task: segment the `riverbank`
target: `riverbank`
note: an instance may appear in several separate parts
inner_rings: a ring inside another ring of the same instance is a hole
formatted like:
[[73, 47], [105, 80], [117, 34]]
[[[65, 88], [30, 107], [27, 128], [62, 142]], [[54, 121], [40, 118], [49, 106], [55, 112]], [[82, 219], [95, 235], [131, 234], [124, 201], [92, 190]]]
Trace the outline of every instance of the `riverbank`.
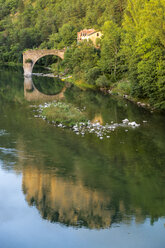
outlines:
[[[86, 90], [100, 91], [106, 93], [104, 94], [114, 95], [118, 97], [127, 99], [127, 100], [132, 102], [140, 107], [147, 109], [152, 112], [154, 111], [158, 111], [164, 112], [164, 111], [158, 108], [156, 108], [149, 103], [149, 99], [146, 99], [136, 98], [131, 95], [131, 81], [126, 78], [119, 81], [115, 83], [110, 87], [105, 88], [101, 87], [100, 88], [93, 85], [87, 83], [82, 80], [74, 80], [73, 76], [67, 73], [64, 73], [64, 71], [60, 71], [57, 75], [57, 72], [53, 71], [52, 68], [44, 67], [42, 68], [50, 71], [50, 73], [40, 73], [42, 72], [37, 73], [33, 73], [33, 75], [38, 76], [55, 78], [59, 77], [61, 81], [71, 83], [75, 85], [81, 89], [85, 91]], [[13, 67], [15, 66], [22, 67], [22, 63], [9, 62], [2, 65], [6, 66]], [[40, 68], [41, 67], [36, 65], [36, 67]]]
[[131, 95], [131, 83], [128, 79], [124, 79], [120, 81], [115, 83], [112, 87], [108, 88], [99, 88], [93, 85], [91, 85], [82, 81], [83, 80], [74, 80], [73, 76], [69, 74], [66, 74], [62, 73], [58, 75], [52, 72], [53, 73], [44, 74], [46, 73], [33, 73], [33, 75], [38, 76], [55, 78], [59, 77], [61, 80], [75, 85], [79, 88], [85, 91], [85, 90], [89, 90], [98, 91], [102, 92], [106, 94], [118, 96], [118, 97], [127, 99], [127, 100], [132, 102], [140, 107], [147, 109], [152, 112], [153, 111], [157, 111], [159, 110], [155, 108], [149, 104], [149, 100], [147, 99], [136, 98]]
[[112, 87], [108, 88], [99, 88], [84, 82], [81, 80], [74, 81], [73, 77], [67, 78], [66, 76], [67, 81], [69, 79], [69, 82], [72, 83], [83, 90], [92, 90], [104, 92], [105, 94], [114, 95], [120, 97], [121, 97], [136, 104], [140, 107], [147, 109], [151, 111], [159, 111], [159, 109], [157, 109], [150, 105], [149, 100], [149, 99], [136, 98], [131, 95], [131, 83], [128, 79], [124, 79], [120, 81], [115, 83]]
[[59, 76], [62, 80], [62, 81], [66, 81], [71, 83], [83, 90], [91, 90], [100, 91], [106, 94], [113, 95], [124, 98], [143, 108], [147, 109], [151, 111], [159, 111], [159, 109], [157, 109], [149, 103], [149, 99], [145, 99], [133, 97], [131, 93], [132, 89], [131, 85], [131, 81], [127, 78], [123, 78], [123, 79], [112, 84], [111, 86], [107, 87], [99, 87], [95, 85], [85, 82], [81, 79], [79, 80], [75, 80], [73, 76], [62, 71], [57, 75], [55, 71], [52, 70], [52, 74], [54, 78], [55, 77]]
[[155, 110], [157, 109], [150, 105], [149, 100], [149, 99], [136, 98], [132, 96], [131, 91], [131, 82], [127, 79], [123, 79], [120, 81], [115, 83], [111, 89], [107, 90], [107, 93], [111, 95], [116, 95], [134, 103], [135, 104], [136, 104], [140, 107], [147, 109], [151, 111], [157, 111]]

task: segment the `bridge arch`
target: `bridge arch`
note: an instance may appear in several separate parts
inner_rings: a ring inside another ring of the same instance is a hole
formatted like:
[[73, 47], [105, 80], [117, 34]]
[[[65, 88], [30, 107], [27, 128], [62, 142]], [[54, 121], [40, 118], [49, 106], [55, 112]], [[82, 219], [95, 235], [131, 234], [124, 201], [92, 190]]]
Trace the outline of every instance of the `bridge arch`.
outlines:
[[65, 49], [58, 50], [56, 49], [52, 49], [48, 50], [44, 49], [45, 50], [28, 50], [23, 53], [23, 62], [24, 76], [27, 77], [31, 77], [33, 68], [36, 62], [41, 58], [48, 55], [55, 55], [61, 58], [61, 59], [65, 59], [64, 58]]

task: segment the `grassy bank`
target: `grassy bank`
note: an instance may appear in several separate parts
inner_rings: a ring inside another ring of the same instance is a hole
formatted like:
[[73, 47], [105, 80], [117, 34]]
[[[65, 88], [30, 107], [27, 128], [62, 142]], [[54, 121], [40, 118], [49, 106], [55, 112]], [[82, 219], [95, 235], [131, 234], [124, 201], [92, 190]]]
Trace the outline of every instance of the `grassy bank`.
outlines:
[[87, 117], [86, 119], [85, 113], [76, 108], [71, 104], [60, 102], [55, 102], [43, 108], [41, 114], [43, 116], [49, 121], [58, 124], [62, 124], [66, 126], [70, 127], [80, 122], [87, 122]]

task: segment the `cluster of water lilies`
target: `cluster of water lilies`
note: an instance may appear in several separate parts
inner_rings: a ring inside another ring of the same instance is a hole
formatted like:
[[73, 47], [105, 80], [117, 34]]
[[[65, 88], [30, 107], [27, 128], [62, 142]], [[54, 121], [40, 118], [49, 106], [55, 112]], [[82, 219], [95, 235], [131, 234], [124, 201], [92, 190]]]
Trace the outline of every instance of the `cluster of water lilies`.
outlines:
[[[89, 120], [86, 122], [79, 122], [70, 127], [71, 130], [77, 135], [83, 136], [88, 133], [89, 134], [95, 134], [99, 139], [110, 138], [110, 133], [114, 131], [115, 131], [116, 128], [121, 127], [125, 128], [125, 132], [128, 132], [128, 128], [136, 128], [140, 126], [140, 124], [137, 124], [135, 121], [131, 122], [127, 119], [123, 119], [121, 123], [114, 123], [113, 120], [110, 124], [108, 123], [104, 124], [106, 125], [101, 125], [98, 121], [94, 122], [94, 123]], [[39, 107], [38, 111], [39, 115], [35, 115], [35, 117], [39, 117], [45, 120], [47, 116], [43, 116], [42, 113], [44, 108], [47, 108], [51, 106], [53, 104], [51, 103], [46, 103], [43, 105], [39, 105]], [[55, 121], [51, 121], [51, 125], [52, 124], [57, 127], [64, 128], [68, 127], [62, 123], [58, 123], [54, 120]], [[54, 107], [55, 106], [57, 106], [62, 103], [59, 102], [53, 102]]]

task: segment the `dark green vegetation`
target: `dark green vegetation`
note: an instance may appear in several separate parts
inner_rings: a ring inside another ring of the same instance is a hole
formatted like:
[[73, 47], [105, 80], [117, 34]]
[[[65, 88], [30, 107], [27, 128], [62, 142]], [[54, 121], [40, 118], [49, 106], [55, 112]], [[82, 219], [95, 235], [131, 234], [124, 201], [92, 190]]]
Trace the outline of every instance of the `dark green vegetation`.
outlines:
[[68, 126], [72, 126], [77, 123], [82, 122], [86, 122], [87, 120], [87, 119], [84, 113], [77, 108], [74, 107], [74, 105], [67, 103], [67, 104], [63, 102], [56, 102], [58, 103], [53, 103], [49, 106], [45, 108], [43, 108], [42, 115], [45, 116], [48, 121], [57, 123], [57, 124], [61, 123], [64, 125]]
[[[22, 50], [32, 48], [58, 48], [69, 47], [66, 53], [65, 60], [61, 66], [65, 71], [73, 74], [74, 78], [80, 85], [85, 83], [95, 88], [109, 88], [113, 89], [115, 83], [124, 79], [125, 84], [122, 84], [122, 92], [129, 93], [135, 98], [139, 98], [148, 99], [151, 105], [157, 108], [165, 109], [165, 14], [165, 4], [164, 0], [78, 0], [64, 0], [60, 1], [48, 0], [45, 1], [41, 0], [0, 0], [0, 62], [6, 62], [13, 61], [18, 62], [22, 62]], [[102, 31], [103, 36], [100, 42], [100, 49], [95, 49], [91, 43], [85, 43], [77, 46], [76, 41], [77, 32], [84, 28], [94, 28]]]
[[[11, 102], [11, 103], [16, 105], [25, 103], [24, 97], [24, 93], [22, 85], [23, 79], [22, 71], [22, 67], [15, 67], [17, 66], [10, 67], [10, 71], [11, 73], [15, 73], [19, 76], [17, 78], [15, 77], [10, 77], [8, 71], [8, 66], [4, 66], [0, 68], [0, 99], [3, 99], [4, 101]], [[8, 82], [8, 84], [3, 80], [5, 77]], [[1, 108], [3, 107], [2, 105]]]
[[49, 81], [48, 79], [46, 84], [45, 81], [46, 81], [45, 77], [33, 77], [33, 80], [36, 88], [41, 92], [48, 95], [52, 95], [60, 93], [65, 85], [65, 83], [58, 78], [49, 78]]

